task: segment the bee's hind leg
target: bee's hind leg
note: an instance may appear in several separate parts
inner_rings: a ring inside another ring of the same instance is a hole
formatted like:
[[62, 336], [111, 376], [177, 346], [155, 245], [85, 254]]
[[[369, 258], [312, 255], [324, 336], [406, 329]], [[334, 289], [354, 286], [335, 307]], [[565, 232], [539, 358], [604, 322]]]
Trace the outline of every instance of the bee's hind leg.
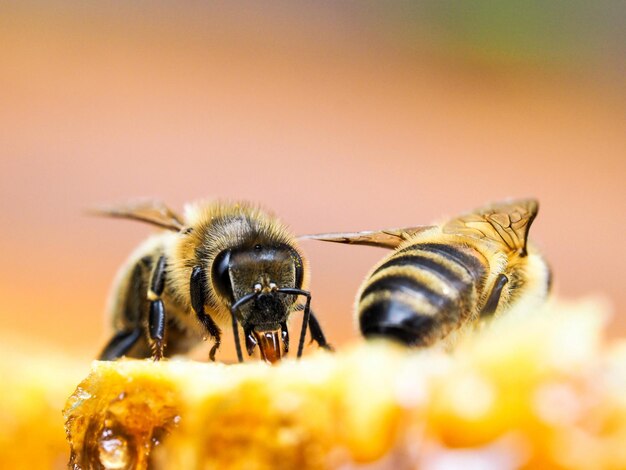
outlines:
[[104, 361], [114, 360], [126, 355], [142, 336], [142, 332], [141, 328], [134, 328], [136, 329], [120, 331], [116, 333], [107, 344], [101, 353], [98, 359]]

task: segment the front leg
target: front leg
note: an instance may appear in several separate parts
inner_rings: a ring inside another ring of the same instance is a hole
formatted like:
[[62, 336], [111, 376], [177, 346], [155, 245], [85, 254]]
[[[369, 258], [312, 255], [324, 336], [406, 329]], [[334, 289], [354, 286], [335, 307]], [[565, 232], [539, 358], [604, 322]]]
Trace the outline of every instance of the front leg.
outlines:
[[166, 319], [165, 310], [161, 296], [164, 290], [165, 284], [165, 270], [166, 264], [164, 256], [161, 256], [156, 263], [151, 276], [150, 286], [147, 297], [150, 302], [148, 325], [148, 329], [153, 360], [158, 361], [163, 357], [165, 344], [164, 339]]
[[282, 322], [281, 324], [281, 328], [283, 345], [283, 355], [286, 355], [289, 351], [289, 336], [288, 327], [286, 322]]
[[[315, 341], [319, 347], [329, 351], [334, 351], [334, 348], [327, 341], [324, 334], [320, 324], [314, 313], [312, 309], [310, 311], [309, 326], [309, 330], [311, 337], [311, 341]], [[296, 307], [296, 311], [301, 311], [304, 309], [304, 305], [299, 305]]]
[[329, 351], [334, 351], [334, 349], [327, 341], [323, 332], [320, 324], [313, 311], [310, 312], [309, 328], [311, 336], [312, 341], [317, 342], [320, 347]]
[[217, 325], [211, 317], [205, 313], [204, 309], [205, 303], [205, 293], [206, 277], [203, 269], [199, 266], [195, 266], [192, 271], [190, 282], [190, 295], [192, 306], [198, 319], [202, 324], [208, 333], [215, 339], [215, 343], [211, 349], [209, 355], [210, 361], [215, 361], [215, 355], [217, 350], [221, 344], [221, 331]]

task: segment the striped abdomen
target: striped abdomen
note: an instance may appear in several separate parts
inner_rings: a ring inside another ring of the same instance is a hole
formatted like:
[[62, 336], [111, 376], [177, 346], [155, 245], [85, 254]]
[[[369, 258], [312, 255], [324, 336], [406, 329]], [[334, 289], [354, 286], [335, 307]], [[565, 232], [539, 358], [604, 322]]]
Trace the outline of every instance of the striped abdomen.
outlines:
[[487, 260], [477, 251], [456, 244], [418, 243], [395, 252], [380, 265], [366, 282], [360, 296], [358, 306], [360, 327], [364, 336], [388, 336], [410, 345], [429, 345], [442, 338], [469, 318], [477, 303], [488, 268]]

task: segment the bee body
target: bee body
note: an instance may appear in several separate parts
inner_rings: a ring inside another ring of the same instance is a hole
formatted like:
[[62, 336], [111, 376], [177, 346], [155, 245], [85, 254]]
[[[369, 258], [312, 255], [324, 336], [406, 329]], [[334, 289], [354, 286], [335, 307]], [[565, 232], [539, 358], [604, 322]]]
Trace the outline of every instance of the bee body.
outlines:
[[530, 308], [541, 303], [547, 295], [550, 282], [549, 270], [543, 258], [527, 239], [528, 230], [537, 213], [538, 206], [535, 200], [521, 200], [497, 204], [429, 226], [345, 234], [326, 234], [307, 237], [328, 241], [386, 247], [395, 250], [379, 262], [367, 276], [358, 293], [355, 309], [360, 330], [365, 337], [381, 336], [391, 338], [411, 346], [429, 346], [443, 339], [449, 340], [461, 329], [472, 328], [484, 320], [518, 308]]
[[[250, 355], [258, 344], [263, 357], [270, 362], [277, 360], [288, 348], [287, 322], [292, 311], [305, 310], [305, 316], [298, 353], [301, 354], [305, 328], [310, 327], [313, 337], [321, 346], [328, 347], [316, 319], [309, 311], [308, 274], [306, 260], [289, 231], [276, 217], [254, 206], [243, 203], [230, 204], [215, 202], [188, 206], [184, 217], [179, 217], [164, 206], [155, 203], [100, 211], [106, 215], [141, 220], [171, 230], [152, 236], [139, 246], [121, 270], [113, 290], [110, 309], [115, 334], [102, 353], [100, 359], [114, 359], [121, 356], [158, 358], [188, 351], [206, 336], [216, 340], [210, 354], [211, 360], [220, 344], [221, 330], [232, 326], [239, 357], [242, 361], [238, 333], [239, 326], [243, 327], [246, 346]], [[308, 297], [304, 309], [296, 302], [299, 295]]]
[[470, 306], [478, 303], [486, 278], [482, 255], [468, 247], [458, 244], [412, 240], [405, 247], [400, 248], [382, 261], [373, 271], [361, 288], [358, 298], [357, 309], [361, 331], [366, 336], [376, 335], [397, 336], [404, 342], [416, 342], [424, 345], [433, 342], [438, 336], [447, 334], [458, 324], [468, 319], [472, 314]]

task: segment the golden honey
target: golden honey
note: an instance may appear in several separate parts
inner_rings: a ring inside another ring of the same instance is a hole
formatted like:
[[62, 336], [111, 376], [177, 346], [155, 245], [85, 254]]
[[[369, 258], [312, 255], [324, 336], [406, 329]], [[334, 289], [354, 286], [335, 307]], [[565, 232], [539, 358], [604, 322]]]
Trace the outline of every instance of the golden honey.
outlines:
[[438, 350], [407, 350], [385, 342], [362, 343], [334, 354], [319, 352], [300, 361], [287, 360], [274, 367], [260, 362], [235, 365], [200, 363], [187, 360], [94, 362], [90, 376], [81, 383], [66, 405], [65, 414], [74, 468], [128, 469], [132, 468], [251, 469], [289, 468], [300, 469], [351, 468], [361, 463], [379, 468], [457, 468], [477, 462], [488, 468], [523, 468], [626, 469], [626, 341], [607, 342], [602, 335], [606, 317], [600, 304], [585, 302], [577, 304], [554, 304], [524, 317], [506, 318], [461, 341], [452, 353]]

